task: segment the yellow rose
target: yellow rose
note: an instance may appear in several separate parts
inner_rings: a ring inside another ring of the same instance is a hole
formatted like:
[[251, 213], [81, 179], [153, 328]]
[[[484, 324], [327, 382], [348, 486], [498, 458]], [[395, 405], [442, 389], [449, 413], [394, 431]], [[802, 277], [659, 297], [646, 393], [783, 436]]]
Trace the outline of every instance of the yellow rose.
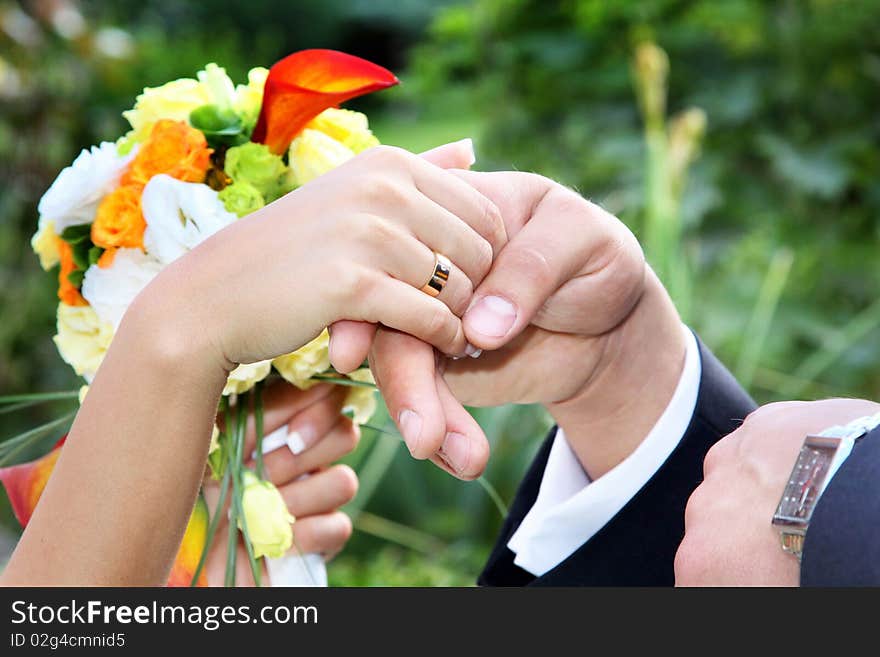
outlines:
[[80, 387], [78, 394], [78, 400], [80, 405], [83, 403], [87, 394], [89, 389], [89, 385], [84, 385]]
[[42, 268], [47, 271], [56, 265], [60, 262], [60, 253], [58, 248], [57, 237], [54, 226], [54, 221], [49, 220], [41, 223], [36, 234], [32, 238], [31, 245], [35, 253], [38, 255]]
[[123, 116], [128, 120], [132, 127], [132, 140], [139, 142], [145, 141], [157, 120], [164, 119], [188, 122], [190, 113], [195, 109], [211, 102], [211, 96], [208, 88], [196, 79], [182, 78], [154, 88], [147, 88], [137, 97], [134, 109], [123, 112]]
[[289, 149], [289, 165], [291, 172], [292, 181], [296, 186], [300, 186], [333, 169], [355, 156], [353, 150], [321, 131], [305, 128], [292, 142]]
[[368, 119], [366, 115], [355, 111], [336, 108], [329, 108], [321, 113], [306, 126], [307, 129], [314, 129], [322, 132], [347, 147], [355, 154], [379, 144], [379, 141], [368, 127]]
[[[343, 405], [343, 412], [353, 412], [353, 423], [362, 424], [368, 422], [375, 412], [377, 407], [376, 394], [376, 389], [363, 386], [350, 387]], [[346, 375], [352, 380], [367, 383], [376, 383], [369, 368], [362, 368]]]
[[328, 370], [330, 366], [329, 355], [329, 332], [325, 329], [321, 334], [295, 352], [278, 357], [271, 362], [283, 378], [297, 387], [304, 390], [316, 384], [310, 377]]
[[266, 360], [253, 363], [240, 365], [231, 372], [227, 380], [226, 386], [223, 391], [223, 395], [235, 394], [239, 394], [249, 390], [259, 381], [263, 380], [269, 373], [271, 369], [271, 361]]
[[[252, 471], [246, 469], [243, 473], [243, 482], [242, 503], [244, 518], [256, 558], [264, 557], [277, 558], [283, 556], [292, 546], [292, 531], [291, 524], [296, 520], [290, 513], [281, 494], [275, 486], [269, 482], [258, 478]], [[239, 519], [239, 529], [243, 527]]]
[[71, 306], [60, 302], [57, 311], [57, 335], [53, 338], [63, 360], [72, 366], [76, 373], [89, 381], [93, 378], [113, 338], [113, 328], [109, 322], [102, 322], [91, 306]]

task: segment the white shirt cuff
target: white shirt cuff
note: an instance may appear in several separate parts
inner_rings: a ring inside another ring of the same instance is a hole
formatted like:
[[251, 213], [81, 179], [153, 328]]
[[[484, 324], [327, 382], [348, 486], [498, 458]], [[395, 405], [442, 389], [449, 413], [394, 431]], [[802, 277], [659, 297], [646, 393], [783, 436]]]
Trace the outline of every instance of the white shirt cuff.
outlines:
[[516, 556], [513, 563], [534, 575], [541, 576], [565, 560], [615, 516], [627, 503], [655, 474], [678, 445], [691, 421], [696, 405], [701, 375], [700, 355], [695, 335], [684, 325], [687, 344], [685, 362], [681, 376], [668, 406], [640, 445], [623, 461], [592, 484], [560, 428], [556, 434], [535, 502], [508, 543], [508, 547]]

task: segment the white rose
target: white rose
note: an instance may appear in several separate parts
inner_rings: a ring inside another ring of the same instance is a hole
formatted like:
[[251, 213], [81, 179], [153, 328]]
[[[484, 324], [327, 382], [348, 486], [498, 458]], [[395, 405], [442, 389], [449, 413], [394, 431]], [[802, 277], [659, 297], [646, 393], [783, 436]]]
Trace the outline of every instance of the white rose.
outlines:
[[211, 100], [211, 102], [221, 108], [231, 108], [236, 99], [236, 89], [224, 68], [219, 66], [214, 63], [209, 63], [204, 70], [197, 73], [197, 78], [206, 91]]
[[144, 235], [144, 247], [149, 254], [164, 264], [169, 264], [221, 229], [238, 219], [237, 215], [227, 211], [217, 192], [204, 184], [183, 182], [163, 174], [152, 177], [144, 189], [141, 200], [144, 217], [147, 225]]
[[81, 290], [83, 296], [89, 303], [102, 321], [109, 322], [116, 331], [127, 308], [144, 287], [162, 270], [162, 264], [136, 248], [121, 248], [116, 253], [110, 266], [105, 269], [94, 264], [86, 271]]
[[70, 166], [63, 169], [39, 202], [38, 210], [40, 215], [39, 226], [41, 231], [49, 220], [54, 222], [54, 230], [59, 235], [69, 226], [91, 223], [94, 219], [97, 207], [103, 197], [116, 188], [122, 174], [134, 155], [134, 149], [126, 156], [120, 156], [114, 143], [104, 142], [97, 146], [92, 146], [90, 150], [83, 150]]

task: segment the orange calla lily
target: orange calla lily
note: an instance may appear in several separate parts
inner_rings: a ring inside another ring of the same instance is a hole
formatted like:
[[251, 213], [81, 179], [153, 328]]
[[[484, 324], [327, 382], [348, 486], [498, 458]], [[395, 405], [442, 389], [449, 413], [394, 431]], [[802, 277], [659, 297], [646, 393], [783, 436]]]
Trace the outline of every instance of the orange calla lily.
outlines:
[[[209, 521], [209, 515], [207, 505], [201, 495], [197, 501], [187, 526], [185, 534], [174, 563], [167, 583], [168, 587], [189, 587], [205, 546]], [[196, 585], [202, 587], [207, 585], [207, 577], [203, 568]]]
[[60, 453], [60, 448], [66, 438], [66, 434], [48, 454], [33, 461], [4, 468], [0, 468], [0, 480], [7, 492], [14, 515], [23, 528], [27, 525], [50, 476]]
[[282, 154], [307, 123], [323, 111], [352, 98], [396, 85], [400, 82], [390, 71], [366, 60], [334, 50], [314, 49], [300, 51], [282, 59], [271, 67], [265, 85], [261, 111], [252, 136], [253, 141], [266, 144], [273, 153]]
[[[7, 493], [15, 516], [22, 528], [26, 527], [53, 470], [66, 437], [65, 435], [49, 453], [33, 461], [3, 468], [0, 468], [0, 480]], [[189, 586], [205, 544], [208, 524], [208, 509], [201, 496], [197, 501], [175, 560], [167, 586]], [[207, 580], [203, 570], [196, 586], [207, 586]]]

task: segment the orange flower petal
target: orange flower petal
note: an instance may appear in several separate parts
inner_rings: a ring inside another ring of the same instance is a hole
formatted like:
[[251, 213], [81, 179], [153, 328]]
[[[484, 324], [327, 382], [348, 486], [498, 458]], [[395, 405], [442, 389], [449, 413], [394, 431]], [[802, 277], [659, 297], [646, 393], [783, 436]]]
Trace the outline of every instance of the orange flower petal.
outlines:
[[[167, 585], [171, 587], [189, 587], [205, 546], [209, 521], [209, 513], [204, 499], [200, 496], [197, 501], [191, 516], [182, 542], [177, 554]], [[204, 568], [197, 582], [197, 586], [207, 586], [207, 578]]]
[[399, 80], [387, 69], [360, 58], [333, 50], [315, 49], [297, 52], [279, 61], [271, 68], [265, 84], [263, 102], [260, 115], [252, 136], [253, 141], [266, 144], [276, 154], [283, 154], [293, 139], [309, 121], [326, 109], [337, 105], [349, 99], [398, 84]]
[[27, 525], [52, 471], [60, 453], [60, 448], [66, 437], [65, 435], [48, 454], [36, 460], [0, 469], [0, 481], [3, 485], [9, 498], [15, 517], [23, 528]]
[[143, 235], [146, 228], [146, 223], [142, 213], [141, 204], [142, 186], [135, 184], [126, 184], [115, 189], [102, 200], [98, 207], [95, 219], [91, 227], [91, 240], [96, 245], [107, 249], [124, 248], [143, 248]]
[[56, 237], [60, 261], [58, 297], [60, 301], [69, 306], [85, 306], [89, 304], [82, 296], [78, 288], [71, 283], [67, 275], [78, 269], [73, 259], [73, 253], [71, 245], [59, 237]]

